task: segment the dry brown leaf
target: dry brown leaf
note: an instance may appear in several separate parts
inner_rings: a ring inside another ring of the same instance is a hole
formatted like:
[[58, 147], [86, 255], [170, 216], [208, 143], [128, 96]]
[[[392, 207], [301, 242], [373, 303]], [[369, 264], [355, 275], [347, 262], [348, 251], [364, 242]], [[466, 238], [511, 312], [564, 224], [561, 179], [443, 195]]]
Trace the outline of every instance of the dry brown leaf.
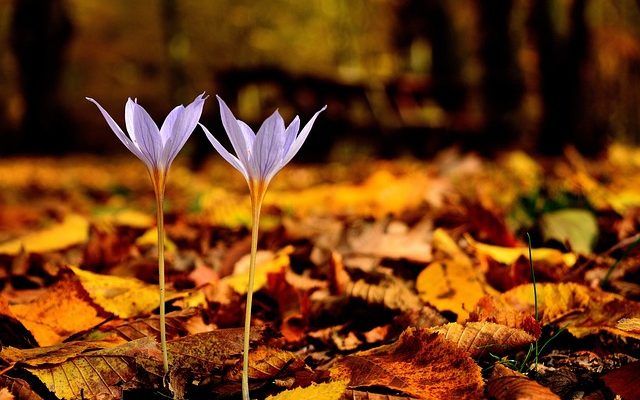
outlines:
[[[120, 344], [146, 337], [151, 337], [160, 342], [160, 329], [159, 316], [154, 316], [132, 320], [117, 320], [108, 322], [93, 330], [81, 335], [73, 337], [77, 340], [99, 340], [108, 341], [116, 344]], [[188, 309], [172, 312], [166, 314], [166, 335], [168, 340], [172, 340], [190, 334], [200, 333], [213, 330], [216, 327], [209, 325], [205, 325], [196, 309]]]
[[418, 263], [426, 263], [432, 261], [431, 247], [430, 243], [433, 230], [433, 222], [425, 219], [410, 229], [404, 223], [397, 221], [382, 220], [374, 223], [363, 232], [355, 237], [347, 238], [351, 248], [351, 252], [357, 255], [393, 259], [404, 259]]
[[26, 235], [24, 237], [7, 242], [0, 245], [0, 254], [12, 255], [16, 255], [23, 251], [30, 253], [42, 253], [64, 249], [73, 246], [84, 243], [88, 240], [89, 228], [89, 222], [85, 217], [76, 214], [66, 215], [63, 221], [50, 227], [40, 231]]
[[433, 332], [436, 332], [462, 349], [468, 351], [473, 358], [479, 358], [489, 354], [500, 354], [510, 350], [515, 349], [535, 341], [535, 337], [520, 329], [508, 327], [490, 322], [468, 322], [463, 325], [458, 323], [452, 323], [429, 329]]
[[73, 334], [91, 328], [104, 320], [99, 315], [94, 305], [90, 303], [89, 297], [78, 282], [70, 278], [65, 278], [46, 290], [34, 301], [24, 304], [9, 305], [10, 310], [23, 325], [30, 331], [41, 346], [46, 346], [59, 343]]
[[[188, 336], [167, 342], [167, 348], [169, 355], [169, 376], [170, 386], [176, 398], [184, 398], [190, 386], [201, 382], [212, 377], [222, 378], [225, 366], [237, 362], [242, 355], [243, 339], [243, 328], [228, 328]], [[251, 327], [250, 342], [254, 345], [263, 341], [266, 331], [264, 327]], [[161, 374], [161, 369], [154, 372]]]
[[37, 393], [33, 391], [28, 383], [24, 380], [4, 375], [0, 375], [0, 387], [13, 397], [2, 397], [2, 393], [0, 391], [0, 400], [4, 399], [7, 400], [13, 399], [22, 400], [42, 400], [42, 397]]
[[475, 267], [470, 259], [444, 230], [438, 229], [433, 234], [433, 244], [436, 254], [435, 261], [425, 268], [419, 275], [416, 281], [416, 288], [422, 300], [431, 304], [441, 311], [448, 310], [456, 313], [458, 322], [466, 320], [472, 307], [484, 296], [498, 293], [488, 285], [482, 273]]
[[[253, 380], [266, 380], [271, 379], [280, 374], [286, 369], [296, 370], [304, 368], [304, 364], [303, 360], [291, 352], [275, 348], [261, 346], [249, 353], [249, 378]], [[226, 374], [225, 380], [239, 382], [241, 381], [242, 371], [242, 366], [239, 361], [235, 367]]]
[[349, 381], [349, 388], [381, 386], [392, 390], [396, 390], [421, 399], [441, 399], [445, 398], [468, 399], [478, 399], [482, 396], [483, 382], [479, 366], [474, 363], [467, 353], [438, 335], [424, 330], [418, 330], [410, 328], [401, 335], [397, 342], [352, 355], [337, 361], [331, 372], [332, 379]]
[[58, 397], [70, 400], [79, 399], [121, 399], [123, 390], [142, 386], [149, 387], [149, 383], [143, 383], [144, 376], [137, 372], [141, 360], [146, 364], [153, 362], [161, 367], [161, 354], [155, 341], [148, 339], [142, 339], [122, 346], [111, 348], [100, 348], [105, 343], [89, 342], [72, 342], [45, 348], [22, 350], [8, 348], [1, 351], [0, 356], [3, 360], [13, 363], [35, 376], [53, 393]]
[[502, 364], [496, 363], [492, 374], [487, 384], [487, 395], [491, 398], [498, 400], [560, 400], [560, 397], [547, 388], [519, 373], [508, 368]]
[[[618, 295], [574, 283], [544, 283], [537, 285], [538, 308], [542, 325], [551, 324], [566, 325], [569, 332], [579, 338], [591, 334], [606, 331], [616, 335], [640, 339], [640, 333], [619, 329], [616, 324], [620, 320], [624, 318], [640, 318], [640, 303], [626, 299]], [[496, 299], [497, 305], [531, 313], [534, 309], [534, 297], [532, 285], [522, 285], [500, 295]]]
[[[120, 277], [112, 275], [107, 275], [97, 274], [74, 267], [69, 267], [78, 278], [83, 287], [89, 294], [92, 300], [103, 309], [121, 318], [130, 318], [150, 313], [159, 306], [159, 296], [158, 287], [130, 277]], [[173, 299], [184, 295], [171, 290], [166, 290], [166, 301]]]
[[370, 304], [379, 305], [384, 306], [392, 310], [399, 310], [403, 311], [416, 310], [422, 308], [422, 303], [414, 291], [408, 288], [406, 284], [399, 279], [389, 275], [384, 278], [379, 284], [371, 284], [362, 279], [355, 282], [350, 281], [346, 283], [344, 290], [347, 296], [363, 300]]
[[340, 381], [333, 381], [331, 382], [316, 384], [303, 388], [301, 387], [284, 391], [274, 396], [270, 396], [265, 400], [298, 400], [302, 399], [311, 400], [341, 400], [346, 389], [346, 382]]

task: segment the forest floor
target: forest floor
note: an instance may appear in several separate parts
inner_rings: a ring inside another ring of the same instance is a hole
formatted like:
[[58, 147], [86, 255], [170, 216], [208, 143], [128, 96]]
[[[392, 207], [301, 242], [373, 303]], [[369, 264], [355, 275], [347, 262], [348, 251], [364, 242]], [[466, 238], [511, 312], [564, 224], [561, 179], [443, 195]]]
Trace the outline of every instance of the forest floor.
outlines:
[[[249, 372], [252, 398], [337, 400], [464, 399], [640, 399], [640, 390], [640, 216], [640, 150], [613, 144], [602, 158], [591, 161], [569, 148], [562, 157], [541, 159], [519, 152], [507, 152], [491, 160], [447, 149], [432, 160], [358, 161], [354, 163], [288, 167], [273, 180], [263, 206], [254, 301]], [[159, 342], [157, 247], [153, 190], [141, 162], [132, 158], [73, 156], [62, 158], [12, 158], [0, 162], [0, 399], [240, 398], [242, 333], [250, 242], [251, 209], [245, 182], [236, 171], [214, 160], [195, 173], [178, 162], [170, 172], [166, 195], [167, 321], [169, 372], [164, 375]]]

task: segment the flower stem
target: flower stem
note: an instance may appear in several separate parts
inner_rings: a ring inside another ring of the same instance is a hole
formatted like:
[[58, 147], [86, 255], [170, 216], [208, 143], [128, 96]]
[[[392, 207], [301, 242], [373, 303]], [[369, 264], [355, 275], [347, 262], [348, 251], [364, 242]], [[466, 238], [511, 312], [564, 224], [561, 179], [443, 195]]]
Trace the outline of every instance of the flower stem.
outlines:
[[250, 260], [248, 289], [247, 290], [247, 295], [245, 316], [243, 350], [242, 392], [243, 400], [250, 400], [248, 378], [249, 356], [250, 332], [251, 313], [256, 263], [260, 215], [262, 203], [266, 190], [266, 185], [254, 181], [254, 185], [250, 185], [252, 213], [252, 234]]
[[156, 198], [157, 225], [158, 243], [158, 263], [159, 287], [160, 333], [164, 373], [168, 373], [168, 361], [166, 337], [165, 304], [165, 272], [164, 249], [165, 245], [164, 222], [163, 204], [164, 198], [165, 180], [166, 176], [160, 171], [154, 171], [152, 174], [152, 179], [154, 186]]

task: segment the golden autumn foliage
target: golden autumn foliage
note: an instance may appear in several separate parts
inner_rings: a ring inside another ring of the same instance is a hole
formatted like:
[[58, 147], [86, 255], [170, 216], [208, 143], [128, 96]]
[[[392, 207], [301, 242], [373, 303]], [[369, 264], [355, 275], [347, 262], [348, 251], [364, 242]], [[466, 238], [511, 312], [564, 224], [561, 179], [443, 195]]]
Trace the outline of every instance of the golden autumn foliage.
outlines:
[[494, 289], [488, 285], [482, 272], [458, 246], [444, 230], [436, 230], [433, 235], [434, 257], [435, 261], [428, 265], [418, 276], [416, 282], [416, 288], [422, 300], [430, 303], [441, 310], [449, 310], [456, 313], [459, 321], [464, 321], [479, 299], [486, 295], [495, 293]]
[[[505, 154], [493, 160], [450, 152], [431, 161], [373, 161], [350, 166], [335, 165], [294, 167], [284, 172], [266, 198], [255, 289], [249, 373], [252, 395], [259, 399], [376, 400], [437, 399], [548, 399], [607, 393], [628, 394], [640, 332], [640, 262], [634, 245], [640, 225], [640, 212], [632, 184], [640, 174], [637, 153], [613, 146], [604, 159], [588, 162], [574, 154], [542, 164], [521, 152]], [[143, 171], [120, 159], [104, 167], [99, 159], [82, 158], [58, 162], [0, 161], [0, 317], [0, 398], [117, 399], [138, 394], [151, 399], [235, 398], [240, 394], [244, 297], [247, 288], [250, 210], [244, 182], [231, 177], [220, 165], [212, 162], [196, 173], [177, 163], [167, 195], [167, 329], [170, 373], [164, 375], [160, 356], [154, 199]], [[533, 270], [538, 281], [535, 301], [525, 232], [531, 232]], [[581, 219], [589, 219], [588, 232], [581, 232]], [[584, 348], [594, 343], [602, 344], [591, 352]]]

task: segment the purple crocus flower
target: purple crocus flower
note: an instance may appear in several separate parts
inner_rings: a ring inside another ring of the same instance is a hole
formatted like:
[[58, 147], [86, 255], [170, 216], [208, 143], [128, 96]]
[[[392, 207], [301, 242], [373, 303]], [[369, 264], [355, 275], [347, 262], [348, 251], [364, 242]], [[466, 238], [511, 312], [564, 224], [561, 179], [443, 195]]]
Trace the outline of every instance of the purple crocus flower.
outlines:
[[266, 190], [270, 181], [298, 152], [306, 139], [318, 115], [325, 110], [326, 106], [317, 112], [299, 133], [300, 121], [297, 115], [286, 129], [282, 116], [276, 111], [267, 118], [256, 133], [246, 124], [236, 118], [221, 98], [217, 96], [220, 107], [222, 122], [235, 152], [235, 156], [227, 151], [211, 133], [204, 126], [200, 124], [210, 142], [220, 155], [244, 176], [248, 184], [251, 196], [252, 214], [252, 234], [249, 276], [245, 317], [243, 352], [242, 394], [243, 400], [249, 400], [248, 369], [249, 337], [258, 237], [258, 232], [261, 207]]
[[243, 175], [250, 186], [258, 182], [266, 186], [270, 181], [298, 152], [308, 136], [317, 117], [327, 106], [315, 113], [299, 134], [300, 120], [298, 116], [285, 128], [284, 120], [277, 110], [264, 121], [257, 134], [244, 122], [237, 119], [222, 99], [217, 96], [220, 107], [222, 122], [235, 152], [235, 156], [225, 149], [220, 143], [204, 126], [200, 124], [210, 142], [220, 155]]
[[109, 126], [124, 145], [146, 165], [154, 188], [156, 200], [158, 243], [158, 256], [160, 319], [160, 331], [164, 371], [168, 373], [168, 363], [165, 322], [164, 235], [163, 201], [165, 188], [169, 167], [194, 130], [200, 118], [206, 97], [202, 94], [196, 97], [193, 102], [185, 107], [181, 105], [174, 108], [165, 119], [160, 129], [158, 127], [143, 107], [138, 104], [136, 100], [128, 99], [125, 108], [125, 122], [129, 137], [124, 133], [120, 127], [100, 104], [92, 98], [86, 98], [96, 105]]
[[150, 171], [167, 171], [176, 156], [194, 130], [200, 118], [206, 97], [202, 94], [196, 97], [193, 102], [185, 107], [181, 105], [174, 108], [168, 115], [159, 130], [155, 123], [143, 107], [138, 104], [136, 100], [128, 99], [125, 108], [125, 121], [128, 137], [108, 113], [98, 102], [91, 98], [86, 98], [96, 105], [109, 126], [124, 145], [145, 164]]

